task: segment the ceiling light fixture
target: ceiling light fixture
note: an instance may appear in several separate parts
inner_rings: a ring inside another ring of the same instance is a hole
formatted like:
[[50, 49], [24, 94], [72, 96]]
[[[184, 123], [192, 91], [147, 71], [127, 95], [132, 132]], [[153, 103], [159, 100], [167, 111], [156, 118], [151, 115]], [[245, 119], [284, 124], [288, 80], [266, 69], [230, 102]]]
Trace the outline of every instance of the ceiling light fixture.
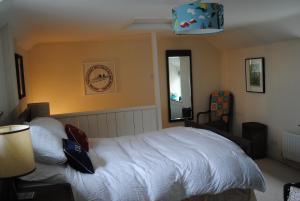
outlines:
[[181, 35], [194, 34], [202, 34], [217, 33], [223, 31], [224, 21], [223, 13], [224, 13], [223, 5], [218, 3], [204, 3], [199, 0], [192, 3], [183, 4], [177, 7], [172, 9], [172, 23], [173, 31], [177, 34]]

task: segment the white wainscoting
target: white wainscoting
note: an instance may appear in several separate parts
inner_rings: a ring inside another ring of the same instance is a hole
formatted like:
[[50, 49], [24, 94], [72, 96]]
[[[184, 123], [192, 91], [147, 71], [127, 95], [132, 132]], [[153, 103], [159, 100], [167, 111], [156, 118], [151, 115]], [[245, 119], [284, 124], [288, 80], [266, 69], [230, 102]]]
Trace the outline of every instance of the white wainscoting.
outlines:
[[90, 138], [102, 138], [122, 136], [129, 135], [134, 135], [146, 132], [158, 130], [157, 115], [157, 106], [146, 106], [144, 107], [127, 108], [123, 109], [109, 110], [93, 112], [75, 113], [55, 115], [51, 116], [57, 119], [66, 124], [68, 123], [74, 125], [79, 128], [83, 130]]

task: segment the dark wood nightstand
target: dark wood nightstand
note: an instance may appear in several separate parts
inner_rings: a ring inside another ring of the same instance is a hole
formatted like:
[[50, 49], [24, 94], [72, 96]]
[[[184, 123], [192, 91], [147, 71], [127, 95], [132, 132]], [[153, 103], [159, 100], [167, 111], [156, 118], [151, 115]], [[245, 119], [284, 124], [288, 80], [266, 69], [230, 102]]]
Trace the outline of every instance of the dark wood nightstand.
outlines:
[[38, 185], [26, 187], [23, 187], [17, 191], [20, 192], [35, 192], [35, 196], [33, 200], [27, 200], [30, 201], [74, 201], [73, 193], [72, 190], [71, 185], [67, 183], [62, 183], [64, 184], [46, 185]]
[[243, 138], [250, 140], [252, 144], [252, 152], [251, 157], [254, 159], [260, 159], [266, 157], [267, 153], [267, 140], [268, 128], [266, 125], [256, 122], [246, 122], [242, 124], [242, 134]]

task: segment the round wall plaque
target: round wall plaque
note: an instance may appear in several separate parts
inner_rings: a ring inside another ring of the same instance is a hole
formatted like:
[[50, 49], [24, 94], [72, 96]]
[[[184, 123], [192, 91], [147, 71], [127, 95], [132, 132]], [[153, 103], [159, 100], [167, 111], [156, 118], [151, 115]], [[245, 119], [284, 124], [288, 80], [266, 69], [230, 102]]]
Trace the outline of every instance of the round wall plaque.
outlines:
[[104, 65], [94, 65], [90, 67], [89, 68], [86, 72], [85, 77], [86, 85], [87, 85], [89, 89], [95, 92], [104, 92], [108, 90], [112, 87], [114, 77], [112, 72], [111, 69]]

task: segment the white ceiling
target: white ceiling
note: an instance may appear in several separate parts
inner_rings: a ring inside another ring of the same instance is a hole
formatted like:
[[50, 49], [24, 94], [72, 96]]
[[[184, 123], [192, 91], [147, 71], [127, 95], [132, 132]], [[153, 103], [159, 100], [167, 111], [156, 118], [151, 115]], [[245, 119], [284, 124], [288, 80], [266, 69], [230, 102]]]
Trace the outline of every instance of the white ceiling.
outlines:
[[[172, 32], [166, 29], [166, 23], [170, 18], [171, 8], [185, 2], [190, 2], [192, 1], [178, 0], [4, 0], [0, 5], [10, 1], [12, 2], [9, 10], [11, 23], [16, 40], [18, 45], [24, 48], [29, 48], [36, 44], [40, 43], [68, 41], [96, 41], [108, 37], [119, 35], [125, 35], [140, 32], [147, 32], [158, 29], [164, 32]], [[300, 0], [219, 0], [224, 4], [225, 14], [225, 31], [221, 34], [203, 37], [218, 47], [221, 48], [233, 48], [244, 47], [300, 37]], [[151, 19], [146, 22], [162, 23], [158, 26], [138, 26], [140, 30], [128, 28], [131, 23], [145, 21], [142, 19]]]

